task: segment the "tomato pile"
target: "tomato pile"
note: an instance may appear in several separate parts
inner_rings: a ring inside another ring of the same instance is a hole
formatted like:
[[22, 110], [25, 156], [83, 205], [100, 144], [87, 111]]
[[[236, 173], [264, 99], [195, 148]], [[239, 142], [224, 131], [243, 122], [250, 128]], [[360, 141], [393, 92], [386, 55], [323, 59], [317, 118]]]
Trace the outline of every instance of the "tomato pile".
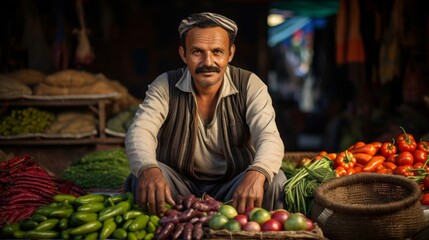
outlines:
[[325, 151], [320, 151], [314, 160], [322, 158], [329, 159], [334, 163], [332, 165], [338, 177], [366, 172], [373, 172], [383, 174], [392, 174], [404, 176], [418, 183], [423, 193], [421, 203], [425, 205], [429, 205], [429, 176], [429, 161], [428, 157], [429, 151], [429, 141], [421, 139], [417, 141], [412, 134], [408, 133], [402, 127], [403, 133], [394, 138], [389, 142], [380, 142], [378, 141], [367, 143], [360, 141], [356, 142], [347, 149], [338, 153], [328, 153]]
[[225, 203], [219, 210], [218, 214], [213, 215], [208, 222], [208, 227], [213, 230], [219, 230], [223, 229], [231, 231], [263, 232], [272, 231], [296, 231], [305, 230], [310, 231], [315, 228], [314, 222], [303, 214], [298, 212], [296, 213], [291, 213], [284, 209], [278, 209], [270, 211], [260, 207], [254, 207], [248, 208], [243, 214], [238, 214], [234, 207]]

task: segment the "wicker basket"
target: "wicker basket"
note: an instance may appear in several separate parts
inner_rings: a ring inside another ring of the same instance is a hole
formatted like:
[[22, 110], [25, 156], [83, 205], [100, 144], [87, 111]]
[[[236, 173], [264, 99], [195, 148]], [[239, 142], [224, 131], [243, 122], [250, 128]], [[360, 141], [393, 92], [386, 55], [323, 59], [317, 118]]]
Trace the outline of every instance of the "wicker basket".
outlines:
[[416, 183], [402, 176], [371, 173], [364, 173], [336, 178], [324, 183], [317, 188], [315, 195], [311, 218], [314, 221], [322, 228], [325, 235], [329, 240], [342, 239], [405, 239], [410, 237], [416, 232], [424, 227], [424, 217], [420, 201], [421, 191]]
[[305, 239], [322, 240], [326, 239], [323, 234], [321, 229], [316, 223], [316, 227], [311, 231], [289, 231], [267, 232], [259, 232], [237, 231], [236, 232], [225, 230], [213, 230], [209, 228], [205, 229], [205, 239], [218, 240], [226, 240], [230, 239], [233, 240], [244, 239], [248, 240], [273, 239], [292, 240]]

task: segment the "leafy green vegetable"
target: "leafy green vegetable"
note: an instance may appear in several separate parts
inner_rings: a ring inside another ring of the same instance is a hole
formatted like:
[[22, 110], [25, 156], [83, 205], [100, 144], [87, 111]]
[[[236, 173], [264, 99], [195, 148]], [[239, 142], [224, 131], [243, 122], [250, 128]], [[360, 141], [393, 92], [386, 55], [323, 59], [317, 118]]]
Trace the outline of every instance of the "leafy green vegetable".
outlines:
[[69, 167], [61, 176], [61, 178], [71, 181], [85, 189], [97, 188], [98, 189], [108, 189], [117, 190], [121, 188], [125, 180], [130, 173], [127, 159], [124, 148], [115, 148], [117, 149], [112, 149], [94, 152], [83, 156]]
[[332, 167], [332, 161], [325, 158], [315, 161], [309, 165], [303, 165], [302, 167], [291, 169], [290, 166], [282, 168], [288, 178], [284, 185], [285, 199], [287, 210], [294, 213], [296, 212], [300, 212], [308, 216], [310, 215], [316, 188], [322, 183], [336, 177], [336, 174]]

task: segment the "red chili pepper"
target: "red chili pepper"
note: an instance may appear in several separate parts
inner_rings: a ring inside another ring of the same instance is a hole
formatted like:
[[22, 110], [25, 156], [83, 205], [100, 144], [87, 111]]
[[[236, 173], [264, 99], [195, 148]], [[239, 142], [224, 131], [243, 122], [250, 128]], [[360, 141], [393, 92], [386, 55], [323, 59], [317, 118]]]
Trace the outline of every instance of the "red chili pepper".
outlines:
[[406, 151], [412, 152], [416, 149], [417, 145], [417, 144], [413, 136], [413, 135], [406, 133], [405, 129], [401, 127], [403, 134], [399, 135], [396, 139], [396, 140], [398, 147], [398, 148], [401, 152]]
[[[377, 168], [376, 173], [383, 174], [392, 174], [392, 170], [391, 169], [387, 169], [387, 168], [382, 167], [378, 169]], [[381, 164], [380, 166], [382, 166]]]
[[429, 207], [429, 193], [426, 193], [422, 194], [422, 196], [420, 202], [422, 205], [428, 205]]
[[319, 160], [323, 158], [333, 161], [334, 161], [336, 157], [336, 153], [329, 153], [325, 151], [321, 151], [315, 156], [317, 157], [314, 157], [312, 162], [317, 161], [315, 160]]
[[350, 150], [358, 148], [363, 146], [367, 144], [366, 143], [362, 141], [359, 141], [349, 147], [347, 150], [350, 151]]
[[353, 153], [347, 151], [347, 150], [342, 152], [337, 156], [337, 157], [335, 161], [336, 165], [337, 166], [341, 166], [345, 169], [347, 170], [348, 169], [354, 167], [354, 166], [356, 162], [356, 158], [354, 158]]
[[404, 151], [400, 153], [397, 158], [397, 164], [398, 166], [407, 165], [413, 165], [414, 161], [414, 158], [412, 153], [408, 151]]
[[387, 158], [392, 155], [396, 154], [397, 148], [396, 148], [394, 139], [393, 138], [392, 142], [384, 142], [381, 147], [380, 149], [380, 153]]
[[409, 170], [413, 168], [412, 165], [401, 165], [403, 166], [399, 166], [394, 169], [393, 170], [393, 174], [397, 175], [408, 176], [414, 176], [414, 172], [410, 171]]
[[414, 150], [413, 155], [414, 160], [415, 164], [417, 162], [425, 163], [428, 159], [428, 153], [423, 150], [419, 149], [415, 149], [417, 150]]
[[376, 144], [368, 143], [363, 146], [350, 150], [350, 152], [354, 154], [357, 153], [363, 153], [368, 154], [372, 156], [374, 156], [377, 152], [379, 149], [379, 148]]
[[429, 141], [420, 140], [420, 141], [417, 145], [417, 149], [425, 151], [427, 153], [429, 153]]
[[391, 162], [387, 161], [383, 162], [382, 164], [385, 168], [393, 170], [394, 169], [398, 166], [397, 165]]
[[374, 142], [369, 143], [373, 145], [378, 149], [380, 149], [381, 148], [383, 143], [378, 141], [374, 141]]
[[378, 166], [382, 164], [385, 160], [386, 158], [384, 156], [378, 155], [373, 157], [372, 157], [370, 161], [367, 163], [363, 169], [364, 172], [374, 172]]
[[369, 154], [363, 153], [356, 153], [352, 155], [356, 158], [356, 162], [363, 165], [366, 165], [370, 160], [373, 156]]

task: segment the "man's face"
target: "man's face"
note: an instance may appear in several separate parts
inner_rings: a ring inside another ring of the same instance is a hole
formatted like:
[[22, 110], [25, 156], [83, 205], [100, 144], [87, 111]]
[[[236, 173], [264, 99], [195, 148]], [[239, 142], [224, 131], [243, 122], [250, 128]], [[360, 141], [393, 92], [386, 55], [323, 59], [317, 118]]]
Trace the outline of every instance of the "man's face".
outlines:
[[183, 47], [179, 47], [179, 53], [182, 59], [187, 65], [196, 85], [203, 87], [207, 87], [216, 85], [221, 82], [228, 64], [233, 58], [235, 50], [235, 46], [229, 46], [229, 38], [226, 30], [220, 27], [204, 28], [196, 28], [191, 29], [187, 34], [186, 39], [186, 53]]

